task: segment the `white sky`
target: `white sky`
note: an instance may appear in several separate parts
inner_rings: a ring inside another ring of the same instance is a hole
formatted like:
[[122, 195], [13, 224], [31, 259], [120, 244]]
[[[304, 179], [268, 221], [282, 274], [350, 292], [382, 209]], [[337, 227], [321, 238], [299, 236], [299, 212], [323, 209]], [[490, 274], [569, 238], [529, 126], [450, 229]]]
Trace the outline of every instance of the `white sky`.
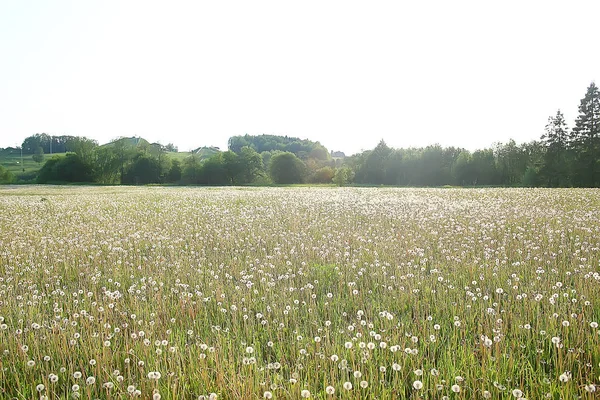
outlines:
[[587, 86], [600, 76], [600, 53], [598, 29], [600, 1], [351, 1], [285, 1], [180, 1], [86, 0], [62, 1], [0, 0], [0, 147], [17, 145], [27, 136], [37, 133], [83, 135], [104, 143], [116, 137], [138, 135], [152, 141], [173, 142], [183, 151], [206, 144], [226, 148], [230, 135], [270, 133], [318, 140], [331, 150], [342, 150], [349, 154], [374, 147], [382, 137], [392, 147], [420, 146], [436, 143], [476, 149], [513, 138], [519, 142], [540, 138], [549, 115], [561, 108], [571, 126]]

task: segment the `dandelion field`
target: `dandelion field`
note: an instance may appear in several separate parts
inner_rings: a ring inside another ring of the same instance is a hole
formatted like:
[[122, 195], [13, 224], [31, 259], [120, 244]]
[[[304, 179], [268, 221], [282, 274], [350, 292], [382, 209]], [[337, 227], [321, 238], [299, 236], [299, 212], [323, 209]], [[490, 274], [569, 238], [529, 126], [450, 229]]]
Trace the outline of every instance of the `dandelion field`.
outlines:
[[591, 189], [508, 189], [218, 188], [35, 187], [0, 187], [0, 399], [263, 399], [368, 399], [496, 399], [503, 398], [595, 399], [600, 377], [600, 191]]

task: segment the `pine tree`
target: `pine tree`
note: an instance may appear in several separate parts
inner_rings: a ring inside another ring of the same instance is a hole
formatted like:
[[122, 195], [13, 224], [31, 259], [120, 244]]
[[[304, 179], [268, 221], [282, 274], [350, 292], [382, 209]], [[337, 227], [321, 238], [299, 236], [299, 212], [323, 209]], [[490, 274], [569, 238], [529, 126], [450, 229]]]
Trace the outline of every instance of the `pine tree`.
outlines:
[[571, 136], [572, 145], [576, 155], [576, 169], [575, 173], [579, 185], [591, 187], [597, 186], [600, 182], [598, 174], [598, 164], [600, 157], [600, 92], [593, 82], [588, 88], [585, 96], [581, 101], [579, 108], [579, 115], [575, 123]]
[[546, 150], [544, 157], [544, 166], [542, 169], [542, 173], [547, 185], [553, 187], [569, 185], [569, 170], [568, 153], [570, 145], [570, 137], [563, 113], [559, 109], [555, 116], [550, 116], [546, 125], [544, 134], [541, 138], [545, 146]]

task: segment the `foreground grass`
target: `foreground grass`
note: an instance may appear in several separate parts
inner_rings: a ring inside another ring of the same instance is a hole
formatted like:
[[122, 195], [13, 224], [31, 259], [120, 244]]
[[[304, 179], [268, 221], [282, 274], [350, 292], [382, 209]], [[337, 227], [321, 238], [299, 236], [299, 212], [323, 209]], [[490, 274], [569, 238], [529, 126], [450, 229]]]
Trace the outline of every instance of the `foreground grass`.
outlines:
[[213, 393], [220, 398], [417, 398], [593, 398], [600, 373], [599, 306], [600, 190], [557, 190], [493, 189], [480, 190], [319, 188], [190, 188], [42, 187], [0, 188], [0, 398], [129, 398], [196, 399]]

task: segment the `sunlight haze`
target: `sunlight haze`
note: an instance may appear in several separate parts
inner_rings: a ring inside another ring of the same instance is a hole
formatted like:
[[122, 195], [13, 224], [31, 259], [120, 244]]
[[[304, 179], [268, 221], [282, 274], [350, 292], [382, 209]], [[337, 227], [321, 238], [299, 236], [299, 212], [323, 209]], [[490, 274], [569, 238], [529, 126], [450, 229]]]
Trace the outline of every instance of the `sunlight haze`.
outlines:
[[348, 1], [188, 1], [159, 2], [143, 1], [2, 1], [0, 5], [0, 147], [19, 145], [25, 137], [38, 133], [86, 136], [104, 143], [121, 136], [140, 136], [150, 141], [175, 144], [183, 152], [206, 144], [226, 148], [229, 136], [248, 134], [288, 135], [319, 141], [330, 150], [340, 150], [349, 154], [374, 147], [381, 138], [393, 147], [423, 146], [436, 143], [474, 150], [513, 138], [518, 142], [538, 140], [549, 116], [562, 109], [570, 128], [577, 114], [577, 107], [589, 84], [600, 76], [597, 25], [600, 2], [507, 1], [501, 2], [463, 1], [452, 2]]

